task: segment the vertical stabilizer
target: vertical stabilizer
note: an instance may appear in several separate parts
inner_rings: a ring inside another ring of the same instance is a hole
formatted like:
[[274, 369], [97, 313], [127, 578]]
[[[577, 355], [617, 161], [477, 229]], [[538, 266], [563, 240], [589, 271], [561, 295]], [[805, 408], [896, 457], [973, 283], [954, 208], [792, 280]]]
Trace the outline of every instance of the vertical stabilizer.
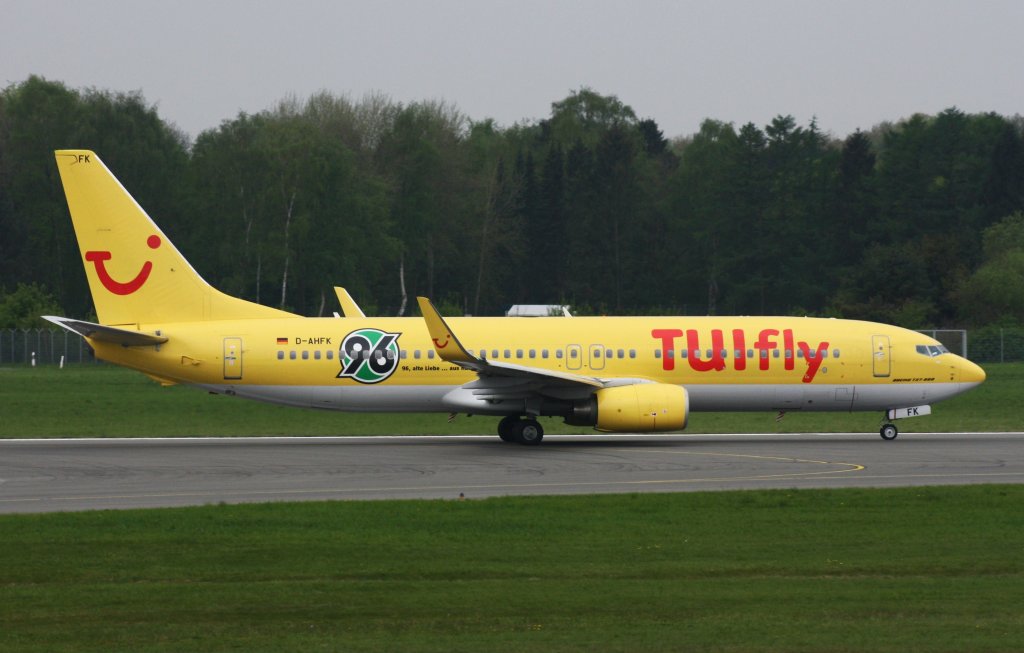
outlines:
[[99, 322], [105, 325], [119, 325], [233, 319], [296, 317], [289, 313], [225, 295], [206, 283], [93, 152], [84, 150], [61, 150], [56, 152], [56, 158]]

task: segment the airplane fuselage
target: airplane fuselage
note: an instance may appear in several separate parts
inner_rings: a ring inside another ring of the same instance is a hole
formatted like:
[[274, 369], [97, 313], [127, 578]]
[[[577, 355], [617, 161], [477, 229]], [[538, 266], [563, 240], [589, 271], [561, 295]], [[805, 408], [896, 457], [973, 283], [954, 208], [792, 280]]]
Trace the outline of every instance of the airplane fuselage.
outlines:
[[[489, 360], [599, 378], [672, 384], [686, 387], [692, 411], [742, 411], [775, 410], [832, 411], [879, 410], [929, 404], [958, 394], [981, 381], [974, 365], [951, 353], [932, 355], [919, 350], [930, 339], [914, 331], [870, 322], [814, 318], [772, 317], [581, 317], [573, 318], [449, 318], [466, 349]], [[167, 344], [134, 348], [94, 341], [98, 357], [139, 370], [163, 380], [202, 386], [211, 391], [289, 405], [350, 411], [430, 411], [501, 415], [523, 413], [523, 403], [507, 398], [495, 403], [477, 399], [460, 387], [476, 378], [474, 373], [441, 359], [421, 318], [290, 318], [139, 325], [139, 329], [169, 337]], [[548, 401], [541, 414], [564, 414], [566, 405], [588, 395], [584, 389]]]

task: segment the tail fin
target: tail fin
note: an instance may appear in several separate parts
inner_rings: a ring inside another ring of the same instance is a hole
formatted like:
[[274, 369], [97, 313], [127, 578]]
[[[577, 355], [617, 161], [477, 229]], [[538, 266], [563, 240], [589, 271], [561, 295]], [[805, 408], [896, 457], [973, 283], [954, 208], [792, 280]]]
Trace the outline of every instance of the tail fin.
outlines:
[[230, 319], [296, 317], [296, 315], [225, 295], [205, 282], [94, 153], [86, 150], [61, 150], [56, 152], [56, 158], [99, 322], [105, 325], [120, 325]]

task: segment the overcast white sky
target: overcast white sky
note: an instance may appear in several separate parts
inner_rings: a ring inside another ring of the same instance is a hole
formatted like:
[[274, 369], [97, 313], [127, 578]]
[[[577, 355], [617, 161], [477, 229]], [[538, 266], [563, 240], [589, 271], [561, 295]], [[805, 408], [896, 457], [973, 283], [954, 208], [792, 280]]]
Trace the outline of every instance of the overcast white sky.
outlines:
[[804, 126], [815, 115], [821, 128], [839, 137], [917, 112], [934, 113], [954, 105], [968, 112], [1024, 113], [1024, 0], [898, 0], [814, 1], [722, 0], [703, 2], [444, 1], [217, 0], [0, 0], [0, 86], [21, 81], [34, 73], [70, 86], [141, 92], [162, 116], [193, 136], [243, 112], [255, 113], [291, 94], [303, 98], [320, 89], [357, 99], [369, 91], [383, 92], [399, 102], [443, 98], [474, 120], [493, 118], [502, 126], [548, 117], [551, 104], [583, 86], [617, 96], [643, 118], [654, 118], [668, 137], [692, 134], [706, 117], [742, 124], [751, 121], [762, 126], [779, 114], [791, 114]]

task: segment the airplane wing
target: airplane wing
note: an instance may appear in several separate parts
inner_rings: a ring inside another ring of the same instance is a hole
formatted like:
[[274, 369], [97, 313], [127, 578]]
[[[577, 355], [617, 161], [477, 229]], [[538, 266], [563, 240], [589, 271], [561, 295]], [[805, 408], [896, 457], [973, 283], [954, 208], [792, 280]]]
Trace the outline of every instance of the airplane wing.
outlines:
[[127, 346], [149, 346], [162, 344], [168, 341], [167, 337], [159, 335], [102, 325], [84, 321], [55, 316], [41, 316], [45, 319], [67, 330], [87, 338], [94, 340]]
[[479, 379], [463, 386], [479, 399], [520, 399], [537, 395], [563, 396], [567, 394], [578, 394], [581, 389], [585, 395], [597, 389], [620, 384], [622, 380], [607, 381], [596, 377], [573, 374], [497, 361], [490, 361], [483, 357], [474, 356], [466, 349], [428, 298], [418, 297], [417, 299], [438, 356], [445, 361], [476, 372]]

